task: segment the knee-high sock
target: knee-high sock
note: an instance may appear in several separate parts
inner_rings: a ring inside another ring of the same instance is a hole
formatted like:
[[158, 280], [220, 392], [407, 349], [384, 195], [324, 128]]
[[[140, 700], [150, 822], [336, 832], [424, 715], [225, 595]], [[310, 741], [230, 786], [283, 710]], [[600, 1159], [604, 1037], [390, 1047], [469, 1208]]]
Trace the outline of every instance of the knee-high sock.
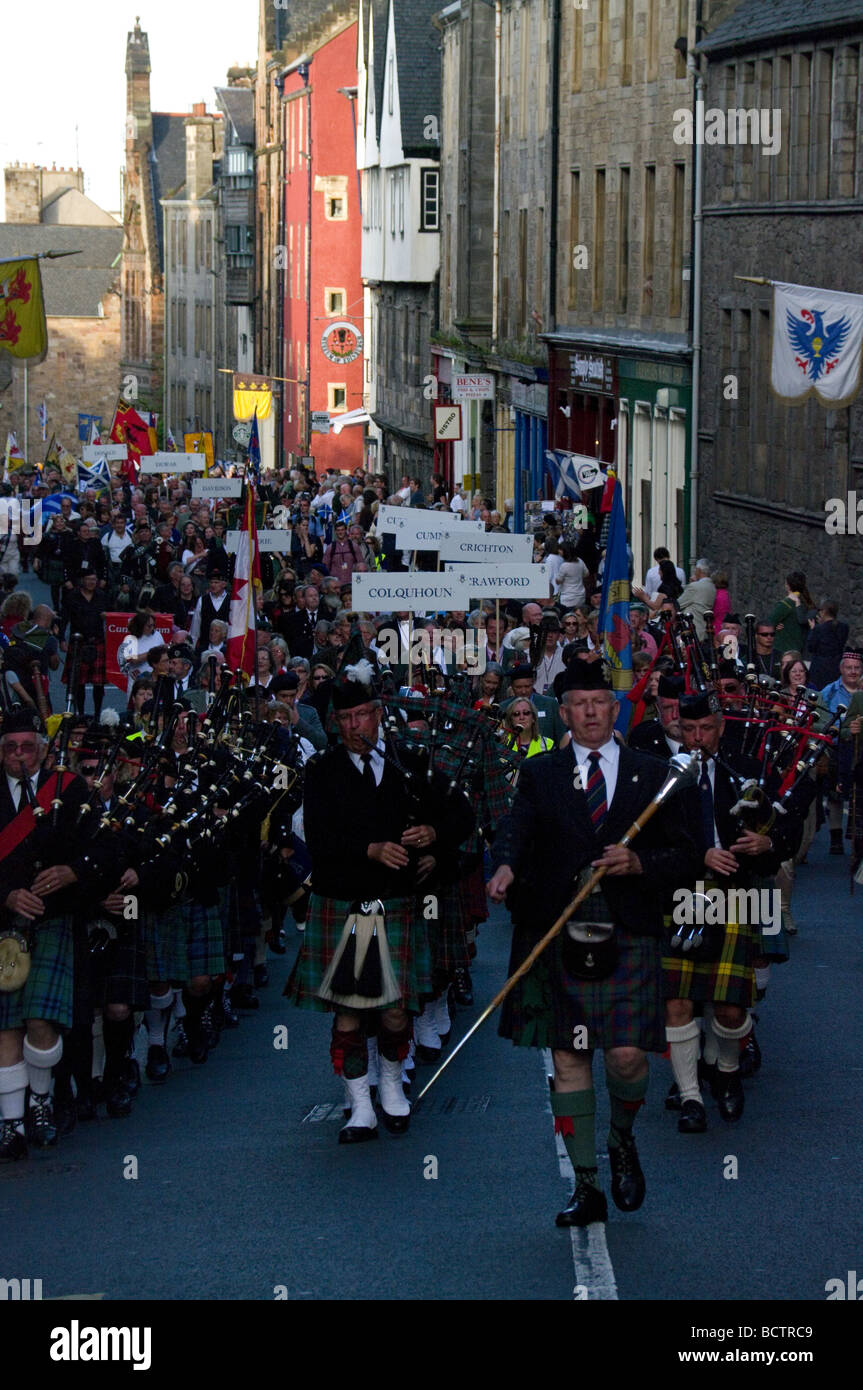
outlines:
[[698, 1065], [700, 1030], [699, 1020], [693, 1019], [686, 1024], [677, 1026], [666, 1026], [666, 1036], [670, 1049], [670, 1058], [673, 1072], [679, 1091], [681, 1101], [700, 1100], [701, 1096], [698, 1078]]
[[366, 1035], [362, 1029], [347, 1031], [337, 1029], [334, 1021], [332, 1031], [330, 1054], [335, 1074], [349, 1080], [358, 1080], [367, 1074], [369, 1061]]
[[202, 1017], [208, 1002], [208, 993], [200, 996], [192, 994], [188, 988], [183, 989], [183, 1001], [185, 1005], [185, 1026], [187, 1037], [191, 1040], [197, 1040], [202, 1033]]
[[[4, 1120], [23, 1121], [25, 1106], [26, 1089], [28, 1084], [28, 1068], [26, 1062], [20, 1061], [9, 1066], [0, 1067], [0, 1115]], [[18, 1129], [23, 1131], [23, 1125], [19, 1124]]]
[[753, 1027], [751, 1016], [747, 1016], [745, 1021], [739, 1028], [728, 1028], [723, 1025], [714, 1017], [712, 1026], [716, 1036], [719, 1050], [718, 1071], [728, 1073], [738, 1070], [740, 1059], [740, 1040], [746, 1037]]
[[165, 1047], [166, 1033], [169, 1011], [174, 999], [173, 991], [169, 990], [162, 996], [150, 996], [150, 1007], [147, 1011], [145, 1016], [150, 1046]]
[[631, 1133], [636, 1114], [643, 1104], [649, 1082], [649, 1072], [636, 1081], [625, 1081], [606, 1069], [606, 1083], [611, 1103], [611, 1121], [608, 1140], [609, 1147], [619, 1147], [623, 1139]]
[[704, 1025], [703, 1060], [706, 1065], [713, 1066], [717, 1064], [719, 1055], [718, 1040], [712, 1026], [714, 1017], [713, 1004], [708, 1002], [704, 1004], [703, 1021]]
[[767, 989], [769, 983], [771, 967], [768, 963], [767, 965], [755, 967], [755, 980], [757, 989]]
[[134, 1033], [134, 1021], [131, 1015], [127, 1018], [118, 1020], [105, 1016], [103, 1026], [106, 1058], [105, 1065], [105, 1080], [112, 1085], [119, 1079], [125, 1058], [132, 1041]]
[[552, 1112], [555, 1117], [554, 1131], [562, 1137], [568, 1156], [575, 1170], [587, 1170], [584, 1176], [595, 1185], [597, 1168], [595, 1126], [596, 1095], [592, 1086], [589, 1090], [572, 1092], [552, 1092], [551, 1097]]
[[34, 1096], [45, 1096], [49, 1094], [51, 1082], [51, 1070], [61, 1060], [63, 1049], [63, 1040], [59, 1036], [49, 1049], [38, 1049], [25, 1037], [23, 1044], [23, 1056], [27, 1066], [28, 1078], [31, 1094], [31, 1103]]

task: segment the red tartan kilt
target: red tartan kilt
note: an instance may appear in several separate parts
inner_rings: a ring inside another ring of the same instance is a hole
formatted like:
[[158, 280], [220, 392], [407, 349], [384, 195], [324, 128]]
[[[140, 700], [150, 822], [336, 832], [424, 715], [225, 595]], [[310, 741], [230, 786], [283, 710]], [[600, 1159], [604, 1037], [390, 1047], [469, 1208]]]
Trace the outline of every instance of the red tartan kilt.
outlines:
[[[104, 642], [84, 643], [84, 645], [95, 649], [95, 660], [91, 662], [79, 661], [78, 670], [78, 684], [83, 685], [87, 684], [102, 685], [106, 684], [106, 651]], [[61, 678], [63, 684], [68, 684], [68, 676], [69, 664], [68, 656]]]
[[459, 889], [462, 896], [462, 906], [467, 918], [467, 926], [474, 925], [488, 920], [488, 911], [483, 866], [482, 860], [470, 872], [459, 880]]

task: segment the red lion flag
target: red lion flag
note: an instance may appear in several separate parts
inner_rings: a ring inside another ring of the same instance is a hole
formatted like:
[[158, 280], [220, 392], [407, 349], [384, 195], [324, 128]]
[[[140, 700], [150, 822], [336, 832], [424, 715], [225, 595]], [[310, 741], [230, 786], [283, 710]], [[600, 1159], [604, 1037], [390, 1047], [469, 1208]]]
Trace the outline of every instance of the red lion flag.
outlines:
[[261, 587], [260, 568], [255, 511], [255, 494], [252, 486], [247, 487], [245, 512], [239, 533], [239, 546], [235, 563], [230, 605], [226, 658], [230, 670], [244, 670], [253, 680], [256, 674], [256, 638], [255, 591]]
[[126, 443], [128, 452], [128, 456], [121, 466], [120, 472], [132, 482], [136, 482], [142, 456], [149, 456], [155, 452], [150, 430], [147, 423], [131, 405], [126, 405], [118, 401], [110, 433], [110, 439], [117, 443]]

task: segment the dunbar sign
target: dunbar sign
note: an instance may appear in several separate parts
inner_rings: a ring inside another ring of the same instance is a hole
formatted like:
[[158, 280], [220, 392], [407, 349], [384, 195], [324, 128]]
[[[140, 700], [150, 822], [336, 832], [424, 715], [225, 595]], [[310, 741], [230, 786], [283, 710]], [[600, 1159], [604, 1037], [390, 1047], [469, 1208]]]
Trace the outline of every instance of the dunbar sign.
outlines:
[[510, 562], [530, 565], [533, 554], [533, 536], [520, 534], [509, 536], [493, 533], [478, 535], [465, 535], [456, 530], [440, 542], [438, 549], [442, 561], [465, 562]]
[[548, 598], [550, 583], [546, 566], [529, 564], [494, 564], [462, 566], [464, 565], [446, 565], [446, 574], [467, 585], [470, 596], [474, 600], [486, 598], [499, 599], [516, 599]]
[[384, 612], [405, 611], [416, 613], [467, 611], [470, 603], [470, 589], [463, 575], [436, 575], [417, 572], [405, 574], [354, 573], [352, 577], [352, 607], [361, 612]]

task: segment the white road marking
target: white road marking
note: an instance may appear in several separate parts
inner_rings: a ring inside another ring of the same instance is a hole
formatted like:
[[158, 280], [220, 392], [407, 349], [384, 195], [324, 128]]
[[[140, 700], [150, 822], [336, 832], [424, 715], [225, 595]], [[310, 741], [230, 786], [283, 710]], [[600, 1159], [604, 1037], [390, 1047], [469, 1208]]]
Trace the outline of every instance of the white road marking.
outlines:
[[[606, 1242], [606, 1229], [604, 1223], [593, 1223], [585, 1228], [570, 1227], [570, 1235], [576, 1287], [575, 1297], [579, 1298], [578, 1289], [587, 1289], [587, 1300], [618, 1301], [619, 1297], [613, 1268]], [[572, 1167], [562, 1137], [554, 1134], [561, 1175], [566, 1185], [568, 1195], [571, 1191], [573, 1180]], [[544, 1079], [552, 1072], [551, 1052], [547, 1049], [541, 1053]], [[551, 1104], [549, 1098], [546, 1102], [547, 1112], [551, 1116]]]

